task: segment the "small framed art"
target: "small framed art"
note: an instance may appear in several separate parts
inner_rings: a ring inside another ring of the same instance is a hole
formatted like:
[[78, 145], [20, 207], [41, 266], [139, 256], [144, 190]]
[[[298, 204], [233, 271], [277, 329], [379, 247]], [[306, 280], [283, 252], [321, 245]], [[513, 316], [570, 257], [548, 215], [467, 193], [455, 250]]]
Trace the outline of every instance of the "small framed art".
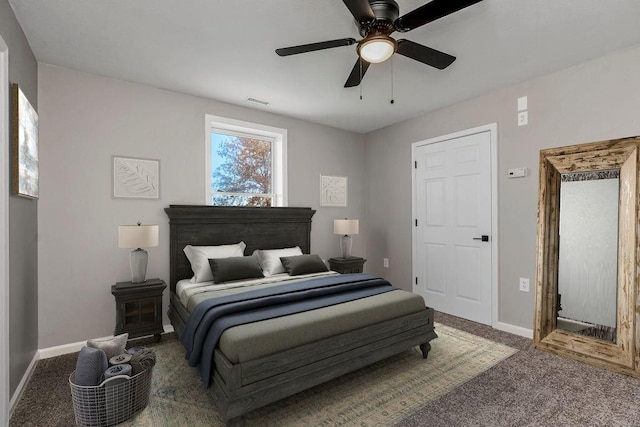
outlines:
[[332, 176], [320, 175], [320, 205], [330, 207], [347, 207], [347, 177]]
[[159, 180], [160, 176], [160, 160], [116, 156], [112, 156], [112, 174], [113, 198], [120, 198], [145, 199], [160, 199], [160, 194]]
[[38, 115], [20, 88], [18, 84], [13, 84], [14, 99], [13, 130], [14, 134], [13, 143], [13, 183], [12, 187], [14, 195], [35, 199], [39, 198], [39, 177], [38, 154]]

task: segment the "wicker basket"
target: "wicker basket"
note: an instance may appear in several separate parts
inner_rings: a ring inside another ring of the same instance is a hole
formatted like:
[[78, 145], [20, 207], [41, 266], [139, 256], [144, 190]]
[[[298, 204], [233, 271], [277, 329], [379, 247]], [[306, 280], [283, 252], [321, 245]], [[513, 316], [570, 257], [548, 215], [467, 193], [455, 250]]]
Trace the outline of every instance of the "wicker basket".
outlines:
[[119, 376], [110, 378], [97, 386], [81, 386], [74, 384], [75, 371], [70, 375], [69, 380], [76, 423], [79, 426], [92, 426], [104, 427], [116, 425], [129, 419], [148, 405], [153, 368], [149, 368], [133, 377]]

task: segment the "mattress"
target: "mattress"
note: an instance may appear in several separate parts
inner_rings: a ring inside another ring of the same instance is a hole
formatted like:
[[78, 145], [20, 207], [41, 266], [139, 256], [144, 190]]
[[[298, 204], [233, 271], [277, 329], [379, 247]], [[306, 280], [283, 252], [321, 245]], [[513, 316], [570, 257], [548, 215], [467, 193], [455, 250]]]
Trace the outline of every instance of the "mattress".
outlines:
[[[218, 346], [220, 350], [231, 363], [241, 363], [256, 359], [370, 325], [425, 310], [425, 304], [422, 297], [402, 290], [394, 290], [381, 294], [322, 308], [232, 327], [222, 333]], [[280, 284], [284, 281], [290, 282], [318, 276], [318, 274], [292, 277], [285, 274], [280, 277], [239, 282], [226, 286], [215, 285], [206, 282], [194, 287], [189, 281], [179, 282], [176, 288], [176, 298], [172, 301], [181, 303], [184, 313], [191, 313], [199, 303], [205, 299], [237, 292]]]

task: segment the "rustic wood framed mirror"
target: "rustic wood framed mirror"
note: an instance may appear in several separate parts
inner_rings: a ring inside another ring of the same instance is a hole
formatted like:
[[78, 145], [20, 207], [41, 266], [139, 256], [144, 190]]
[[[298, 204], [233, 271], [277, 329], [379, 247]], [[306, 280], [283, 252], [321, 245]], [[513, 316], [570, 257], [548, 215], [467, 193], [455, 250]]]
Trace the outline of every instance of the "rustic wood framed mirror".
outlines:
[[[640, 334], [637, 273], [640, 252], [638, 246], [638, 158], [640, 136], [543, 150], [540, 154], [539, 195], [537, 233], [536, 307], [534, 325], [534, 344], [537, 348], [626, 374], [640, 377], [638, 342]], [[575, 313], [583, 313], [587, 320]]]

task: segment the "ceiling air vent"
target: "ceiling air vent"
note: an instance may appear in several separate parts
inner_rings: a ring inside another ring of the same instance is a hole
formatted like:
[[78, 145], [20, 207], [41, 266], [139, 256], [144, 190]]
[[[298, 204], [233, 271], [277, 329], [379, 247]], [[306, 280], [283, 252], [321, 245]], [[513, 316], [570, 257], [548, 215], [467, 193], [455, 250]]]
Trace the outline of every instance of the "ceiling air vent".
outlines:
[[265, 101], [250, 97], [249, 96], [246, 100], [249, 102], [251, 102], [259, 104], [266, 106], [269, 105], [269, 102]]

